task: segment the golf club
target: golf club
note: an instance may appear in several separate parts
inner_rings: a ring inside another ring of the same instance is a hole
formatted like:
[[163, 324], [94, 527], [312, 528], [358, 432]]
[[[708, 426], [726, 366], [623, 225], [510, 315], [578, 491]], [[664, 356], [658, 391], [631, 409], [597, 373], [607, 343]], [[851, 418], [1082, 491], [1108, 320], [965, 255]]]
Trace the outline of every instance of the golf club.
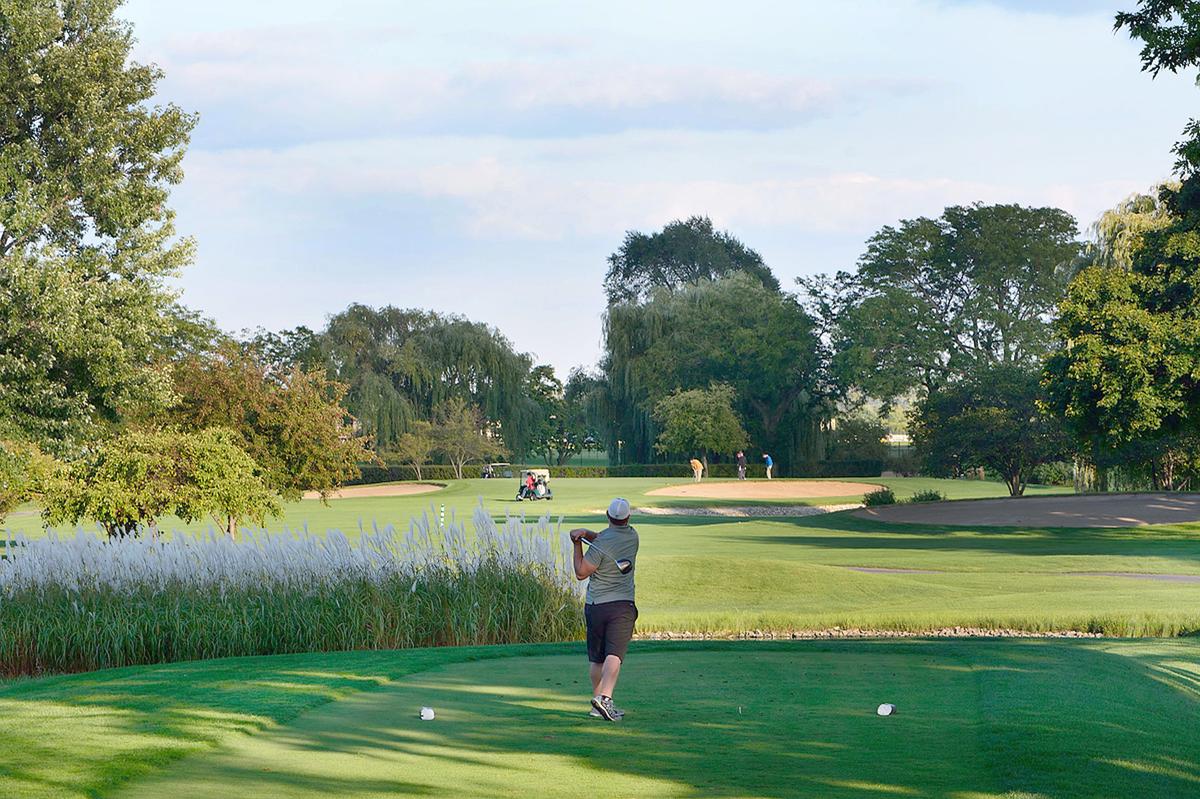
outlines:
[[588, 544], [590, 549], [594, 549], [614, 562], [621, 574], [627, 574], [633, 569], [633, 563], [627, 559], [616, 559], [609, 553], [602, 548], [595, 545], [594, 542], [585, 537], [580, 536], [580, 540]]

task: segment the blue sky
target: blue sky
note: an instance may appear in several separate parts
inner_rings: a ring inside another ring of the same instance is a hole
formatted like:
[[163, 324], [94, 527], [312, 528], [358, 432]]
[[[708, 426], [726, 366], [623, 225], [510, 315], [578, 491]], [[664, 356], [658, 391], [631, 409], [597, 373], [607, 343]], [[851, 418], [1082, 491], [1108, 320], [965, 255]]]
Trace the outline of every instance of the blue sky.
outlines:
[[1104, 208], [1169, 176], [1171, 146], [1194, 109], [1194, 75], [1148, 77], [1140, 72], [1136, 45], [1112, 30], [1113, 13], [1134, 1], [943, 0], [676, 2], [422, 2], [270, 0], [191, 3], [130, 0], [120, 12], [135, 25], [138, 58], [163, 66], [162, 96], [201, 116], [174, 199], [180, 231], [198, 239], [199, 257], [183, 278], [184, 300], [228, 328], [314, 326], [353, 301], [454, 312], [498, 326], [520, 348], [564, 371], [599, 357], [605, 259], [629, 229], [650, 230], [689, 214], [706, 214], [760, 252], [786, 285], [798, 275], [852, 268], [866, 238], [883, 225], [975, 200], [1057, 206], [1072, 212], [1085, 229]]

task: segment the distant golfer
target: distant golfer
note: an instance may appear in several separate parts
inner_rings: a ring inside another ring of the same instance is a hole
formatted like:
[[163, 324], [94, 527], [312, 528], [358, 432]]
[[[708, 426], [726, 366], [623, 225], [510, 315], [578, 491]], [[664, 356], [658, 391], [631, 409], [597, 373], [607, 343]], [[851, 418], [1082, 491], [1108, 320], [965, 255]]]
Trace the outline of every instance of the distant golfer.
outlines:
[[695, 482], [699, 482], [702, 480], [704, 468], [703, 464], [698, 458], [692, 458], [690, 461], [690, 465], [692, 469]]
[[770, 454], [764, 453], [762, 457], [765, 465], [766, 477], [768, 480], [772, 480], [773, 460]]
[[748, 465], [744, 451], [738, 450], [736, 454], [737, 474], [738, 480], [745, 480], [746, 478]]
[[[629, 524], [630, 506], [626, 499], [616, 497], [607, 509], [608, 527], [599, 533], [580, 528], [571, 531], [574, 571], [579, 580], [588, 580], [585, 602], [586, 642], [593, 696], [591, 715], [618, 722], [625, 713], [614, 706], [612, 699], [622, 663], [626, 655], [638, 613], [635, 603], [634, 571], [639, 545], [639, 533]], [[586, 553], [582, 550], [585, 539], [592, 544]]]

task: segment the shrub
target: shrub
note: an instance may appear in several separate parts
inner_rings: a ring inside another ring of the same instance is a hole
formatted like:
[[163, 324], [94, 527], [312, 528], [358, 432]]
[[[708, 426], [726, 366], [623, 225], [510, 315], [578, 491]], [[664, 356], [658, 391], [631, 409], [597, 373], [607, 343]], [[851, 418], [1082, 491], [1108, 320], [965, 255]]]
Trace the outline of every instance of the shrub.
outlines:
[[358, 543], [333, 530], [326, 535], [248, 533], [239, 541], [213, 533], [200, 537], [178, 534], [165, 541], [144, 536], [104, 541], [81, 532], [70, 538], [12, 539], [0, 568], [0, 672], [9, 675], [67, 672], [192, 659], [321, 651], [546, 641], [579, 638], [583, 628], [582, 609], [565, 536], [553, 536], [547, 517], [534, 524], [511, 518], [500, 528], [481, 507], [473, 516], [474, 534], [453, 521], [441, 531], [422, 518], [402, 537], [391, 528], [363, 532]]
[[1032, 482], [1042, 485], [1064, 486], [1074, 484], [1074, 470], [1072, 464], [1064, 461], [1056, 461], [1048, 463], [1040, 464], [1034, 468], [1032, 475]]
[[864, 505], [868, 507], [895, 504], [896, 498], [892, 489], [886, 487], [865, 494], [863, 500]]
[[944, 501], [948, 498], [939, 491], [930, 489], [916, 492], [907, 500], [911, 503], [916, 503], [939, 502]]

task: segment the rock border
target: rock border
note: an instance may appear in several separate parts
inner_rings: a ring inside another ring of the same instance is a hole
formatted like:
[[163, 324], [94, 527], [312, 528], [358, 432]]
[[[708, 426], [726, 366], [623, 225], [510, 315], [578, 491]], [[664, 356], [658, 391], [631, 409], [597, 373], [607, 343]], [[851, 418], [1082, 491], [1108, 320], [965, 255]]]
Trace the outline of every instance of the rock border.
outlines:
[[672, 631], [640, 633], [634, 635], [635, 640], [659, 641], [666, 640], [829, 640], [854, 639], [977, 638], [1102, 638], [1104, 634], [1074, 630], [1037, 632], [1005, 628], [988, 628], [955, 626], [923, 631], [913, 631], [861, 628], [843, 628], [839, 627], [817, 630], [800, 630], [779, 632], [759, 629], [734, 633], [676, 632]]

